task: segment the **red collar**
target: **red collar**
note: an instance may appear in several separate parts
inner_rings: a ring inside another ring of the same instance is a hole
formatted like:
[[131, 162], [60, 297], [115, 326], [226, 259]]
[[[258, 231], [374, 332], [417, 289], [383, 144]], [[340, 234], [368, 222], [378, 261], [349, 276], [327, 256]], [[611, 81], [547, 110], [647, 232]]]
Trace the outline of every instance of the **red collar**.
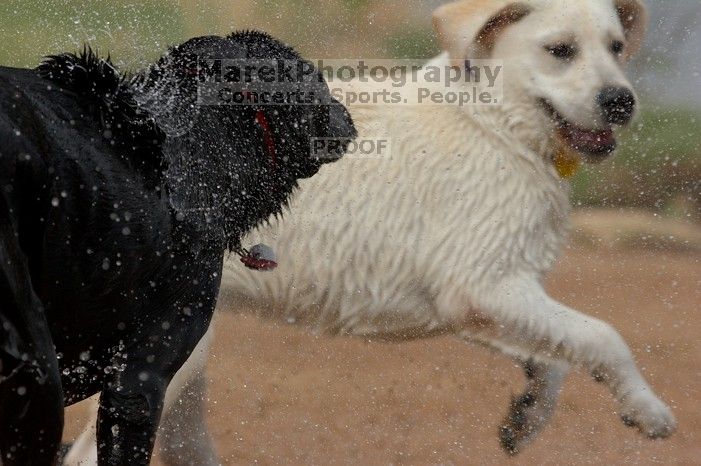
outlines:
[[256, 113], [255, 120], [262, 128], [264, 133], [264, 142], [267, 149], [270, 160], [273, 169], [277, 169], [277, 158], [275, 141], [273, 135], [269, 122], [267, 118], [262, 110], [258, 110]]

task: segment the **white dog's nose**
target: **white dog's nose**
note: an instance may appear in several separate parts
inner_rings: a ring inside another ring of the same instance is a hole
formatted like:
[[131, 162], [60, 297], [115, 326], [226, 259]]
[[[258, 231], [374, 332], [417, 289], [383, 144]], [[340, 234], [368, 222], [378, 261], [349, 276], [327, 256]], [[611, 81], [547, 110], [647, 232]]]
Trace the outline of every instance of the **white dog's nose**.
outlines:
[[629, 123], [634, 114], [636, 104], [636, 100], [632, 91], [625, 87], [617, 87], [611, 86], [603, 89], [597, 97], [597, 101], [603, 113], [606, 122], [610, 124], [623, 125]]

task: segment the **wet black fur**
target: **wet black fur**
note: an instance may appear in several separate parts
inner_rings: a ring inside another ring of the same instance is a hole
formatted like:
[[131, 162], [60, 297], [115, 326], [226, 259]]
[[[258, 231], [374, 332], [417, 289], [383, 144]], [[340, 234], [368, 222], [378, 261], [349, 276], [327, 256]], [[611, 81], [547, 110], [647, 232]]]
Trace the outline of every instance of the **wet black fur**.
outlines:
[[129, 161], [152, 177], [151, 181], [156, 182], [158, 175], [164, 167], [160, 147], [166, 137], [148, 113], [139, 108], [134, 98], [129, 76], [122, 76], [114, 66], [109, 56], [103, 60], [86, 45], [80, 54], [70, 53], [48, 56], [37, 69], [40, 76], [57, 84], [64, 90], [68, 90], [80, 96], [89, 107], [90, 113], [98, 117], [101, 125], [111, 143], [123, 150], [126, 155], [132, 156]]
[[[109, 61], [86, 49], [80, 54], [51, 55], [37, 70], [0, 68], [0, 448], [5, 464], [52, 464], [60, 441], [63, 407], [101, 391], [98, 436], [100, 464], [146, 464], [149, 460], [165, 388], [208, 327], [216, 301], [225, 251], [239, 249], [241, 236], [271, 216], [281, 213], [299, 178], [313, 176], [327, 159], [310, 157], [310, 137], [354, 138], [355, 131], [346, 109], [331, 99], [323, 79], [306, 83], [327, 98], [323, 105], [237, 106], [202, 107], [195, 104], [198, 74], [191, 71], [195, 57], [300, 59], [294, 50], [261, 33], [247, 32], [224, 37], [197, 37], [173, 49], [149, 69], [133, 76], [121, 75]], [[277, 154], [273, 164], [262, 126], [255, 120], [261, 111], [270, 123]]]

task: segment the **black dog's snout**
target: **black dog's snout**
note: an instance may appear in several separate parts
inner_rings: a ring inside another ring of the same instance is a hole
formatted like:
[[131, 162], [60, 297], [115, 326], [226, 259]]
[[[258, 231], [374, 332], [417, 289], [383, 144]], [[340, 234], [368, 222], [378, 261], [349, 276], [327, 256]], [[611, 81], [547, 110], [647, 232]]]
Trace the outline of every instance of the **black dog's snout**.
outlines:
[[623, 125], [629, 122], [632, 118], [634, 114], [636, 103], [635, 97], [631, 90], [625, 87], [612, 87], [605, 87], [597, 97], [597, 101], [604, 115], [606, 122], [610, 124]]
[[316, 134], [317, 139], [314, 144], [314, 150], [313, 155], [322, 163], [327, 163], [336, 161], [344, 155], [349, 145], [357, 136], [357, 131], [351, 116], [345, 106], [335, 101], [324, 107], [326, 118], [317, 123]]
[[328, 129], [332, 137], [349, 139], [353, 139], [357, 136], [357, 132], [350, 114], [343, 104], [335, 103], [329, 107], [329, 127]]

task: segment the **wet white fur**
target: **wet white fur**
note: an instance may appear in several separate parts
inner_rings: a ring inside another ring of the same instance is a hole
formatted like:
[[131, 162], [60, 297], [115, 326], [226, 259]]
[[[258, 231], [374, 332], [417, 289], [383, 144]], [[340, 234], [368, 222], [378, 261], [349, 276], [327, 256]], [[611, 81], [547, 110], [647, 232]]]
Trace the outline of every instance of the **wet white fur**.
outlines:
[[225, 266], [223, 305], [252, 309], [261, 316], [302, 324], [324, 333], [370, 336], [400, 340], [449, 333], [468, 340], [478, 340], [524, 360], [554, 361], [580, 366], [603, 375], [615, 396], [622, 404], [621, 413], [636, 420], [644, 432], [652, 436], [667, 435], [676, 425], [670, 409], [657, 398], [640, 374], [624, 341], [611, 326], [553, 301], [542, 287], [543, 275], [550, 269], [566, 239], [569, 210], [569, 184], [556, 174], [546, 143], [541, 154], [530, 150], [546, 139], [537, 129], [530, 105], [513, 100], [498, 109], [481, 109], [478, 123], [458, 108], [414, 107], [409, 108], [379, 107], [351, 110], [360, 128], [384, 129], [391, 138], [392, 158], [376, 160], [350, 158], [322, 169], [322, 174], [303, 183], [290, 214], [282, 223], [253, 235], [250, 241], [274, 245], [283, 258], [274, 274], [251, 273], [232, 260]]
[[[321, 332], [400, 339], [450, 333], [467, 340], [479, 340], [524, 360], [532, 359], [553, 365], [574, 364], [601, 376], [621, 404], [620, 413], [651, 437], [667, 436], [676, 426], [672, 413], [642, 378], [624, 341], [610, 325], [575, 311], [549, 297], [542, 286], [543, 276], [552, 266], [566, 239], [569, 210], [569, 184], [558, 176], [551, 161], [556, 145], [550, 120], [535, 97], [548, 98], [561, 114], [587, 128], [601, 127], [600, 115], [592, 110], [598, 90], [607, 85], [630, 86], [622, 71], [622, 60], [609, 52], [612, 39], [626, 39], [613, 0], [567, 1], [530, 0], [534, 12], [504, 30], [493, 47], [493, 56], [504, 60], [505, 83], [502, 107], [379, 106], [350, 108], [362, 137], [390, 136], [392, 157], [376, 160], [349, 158], [323, 168], [319, 175], [304, 182], [286, 220], [254, 235], [249, 241], [274, 245], [282, 257], [275, 274], [260, 274], [243, 269], [234, 261], [227, 264], [224, 279], [224, 304], [254, 309], [261, 316], [299, 323]], [[574, 36], [580, 50], [577, 61], [566, 67], [542, 51], [542, 43]], [[441, 20], [452, 22], [469, 0], [436, 14], [439, 31], [451, 34], [452, 28], [441, 31]], [[495, 9], [484, 13], [487, 18], [509, 2], [477, 2]], [[465, 17], [461, 34], [472, 36], [473, 18]], [[434, 64], [448, 65], [453, 57], [446, 53], [434, 60]], [[628, 35], [629, 48], [637, 39], [639, 28]]]

